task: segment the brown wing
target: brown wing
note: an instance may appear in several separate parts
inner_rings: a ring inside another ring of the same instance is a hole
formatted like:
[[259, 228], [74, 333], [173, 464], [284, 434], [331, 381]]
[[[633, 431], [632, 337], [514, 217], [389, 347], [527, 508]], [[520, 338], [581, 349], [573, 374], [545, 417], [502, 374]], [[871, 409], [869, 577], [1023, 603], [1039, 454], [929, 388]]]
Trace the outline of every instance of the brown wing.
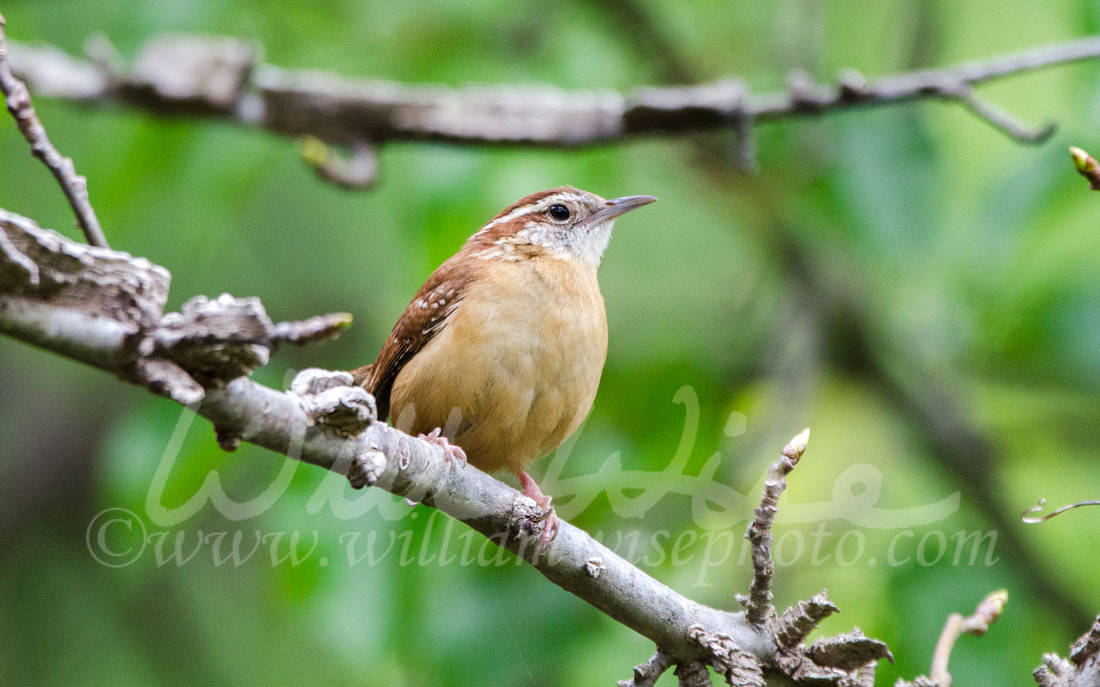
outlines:
[[425, 282], [397, 322], [374, 363], [353, 371], [355, 382], [373, 394], [376, 400], [379, 418], [385, 418], [389, 415], [391, 390], [397, 376], [406, 363], [424, 347], [437, 332], [441, 331], [460, 302], [466, 286], [471, 277], [470, 269], [455, 269], [461, 264], [457, 259], [461, 252], [440, 266]]

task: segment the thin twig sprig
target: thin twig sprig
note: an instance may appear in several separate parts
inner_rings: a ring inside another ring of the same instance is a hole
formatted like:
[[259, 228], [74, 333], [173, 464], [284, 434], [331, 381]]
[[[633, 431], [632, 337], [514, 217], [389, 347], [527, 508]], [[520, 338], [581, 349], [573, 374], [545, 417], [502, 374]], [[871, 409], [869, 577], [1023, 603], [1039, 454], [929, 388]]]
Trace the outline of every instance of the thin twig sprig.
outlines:
[[617, 682], [618, 687], [653, 687], [664, 672], [674, 664], [674, 659], [661, 650], [657, 650], [647, 661], [634, 667], [632, 678], [628, 680], [621, 680]]
[[1008, 592], [1004, 588], [988, 594], [979, 604], [972, 615], [965, 617], [957, 613], [951, 614], [947, 619], [934, 653], [930, 677], [939, 683], [940, 687], [950, 687], [953, 679], [948, 671], [948, 661], [956, 640], [964, 634], [983, 636], [992, 624], [998, 620], [1008, 600]]
[[1021, 521], [1027, 524], [1036, 524], [1044, 522], [1059, 515], [1064, 512], [1082, 507], [1091, 506], [1100, 506], [1100, 500], [1087, 500], [1074, 503], [1063, 506], [1048, 514], [1037, 517], [1033, 515], [1043, 510], [1046, 503], [1046, 499], [1040, 499], [1038, 505], [1028, 509], [1021, 515]]
[[791, 440], [782, 450], [780, 459], [771, 465], [764, 487], [760, 505], [755, 509], [755, 517], [745, 536], [750, 542], [754, 576], [748, 596], [740, 599], [745, 605], [749, 622], [758, 625], [762, 624], [776, 613], [771, 601], [772, 597], [771, 589], [774, 570], [774, 564], [771, 554], [771, 547], [773, 538], [771, 529], [778, 510], [778, 500], [786, 488], [786, 477], [795, 467], [806, 450], [810, 432], [808, 428]]
[[14, 76], [9, 65], [6, 37], [4, 32], [5, 20], [0, 14], [0, 91], [4, 94], [7, 107], [15, 119], [20, 131], [31, 146], [32, 154], [44, 163], [60, 185], [89, 244], [106, 248], [108, 244], [88, 196], [86, 179], [76, 173], [72, 159], [64, 156], [52, 145], [43, 126], [37, 116], [26, 85]]
[[983, 636], [1000, 617], [1008, 601], [1008, 592], [1004, 588], [990, 593], [978, 604], [973, 614], [966, 616], [956, 613], [949, 614], [935, 648], [929, 675], [918, 677], [912, 681], [899, 680], [896, 687], [924, 687], [928, 685], [939, 687], [951, 687], [953, 679], [948, 669], [948, 663], [956, 641], [963, 635]]

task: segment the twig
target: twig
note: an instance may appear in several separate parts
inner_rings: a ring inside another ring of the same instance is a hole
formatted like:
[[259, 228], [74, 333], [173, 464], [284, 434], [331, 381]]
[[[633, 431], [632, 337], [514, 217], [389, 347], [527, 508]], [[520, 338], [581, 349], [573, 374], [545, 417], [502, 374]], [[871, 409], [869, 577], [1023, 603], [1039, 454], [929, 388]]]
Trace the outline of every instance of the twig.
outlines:
[[1081, 507], [1090, 506], [1100, 506], [1100, 500], [1086, 500], [1063, 506], [1052, 512], [1042, 517], [1029, 517], [1030, 515], [1041, 511], [1046, 503], [1046, 499], [1040, 499], [1038, 505], [1027, 510], [1021, 515], [1022, 522], [1029, 524], [1035, 524], [1044, 522], [1064, 512]]
[[774, 569], [771, 553], [772, 534], [771, 528], [778, 510], [778, 499], [786, 488], [786, 477], [795, 467], [806, 449], [810, 430], [806, 429], [791, 440], [782, 451], [780, 460], [771, 465], [761, 498], [761, 504], [755, 511], [756, 517], [750, 525], [745, 537], [750, 541], [754, 574], [748, 597], [743, 600], [747, 610], [747, 619], [754, 624], [762, 624], [774, 614], [771, 587]]
[[948, 618], [934, 651], [929, 677], [941, 687], [951, 687], [952, 677], [948, 671], [948, 661], [957, 640], [963, 633], [981, 637], [1000, 616], [1008, 599], [1008, 591], [1003, 589], [989, 594], [980, 602], [972, 615], [965, 617], [957, 613], [952, 613]]
[[12, 74], [8, 59], [8, 49], [4, 30], [5, 20], [0, 14], [0, 90], [5, 96], [7, 108], [14, 118], [25, 139], [31, 144], [32, 153], [46, 165], [60, 185], [89, 244], [107, 248], [107, 242], [88, 197], [86, 178], [76, 174], [72, 160], [61, 155], [48, 139], [45, 129], [38, 119], [26, 86]]
[[[969, 110], [1019, 142], [1039, 142], [1050, 128], [1031, 129], [991, 104], [975, 99], [972, 88], [987, 81], [1050, 66], [1100, 57], [1100, 36], [937, 69], [922, 70], [870, 79], [846, 69], [834, 85], [817, 85], [803, 74], [786, 91], [753, 96], [737, 78], [687, 86], [636, 89], [624, 93], [523, 86], [467, 87], [416, 86], [379, 80], [355, 80], [328, 73], [285, 70], [254, 61], [259, 51], [249, 42], [186, 36], [150, 38], [130, 73], [110, 73], [90, 87], [87, 80], [65, 79], [65, 71], [105, 68], [77, 60], [59, 61], [55, 51], [21, 46], [16, 55], [16, 70], [43, 92], [88, 103], [118, 102], [164, 114], [218, 117], [292, 136], [310, 136], [335, 145], [378, 144], [401, 140], [433, 140], [467, 144], [512, 144], [571, 147], [604, 143], [632, 136], [706, 130], [735, 130], [738, 135], [740, 164], [751, 163], [751, 130], [760, 123], [821, 114], [857, 107], [891, 105], [923, 98], [946, 99], [964, 104]], [[35, 63], [49, 60], [53, 69], [34, 69]]]
[[1070, 149], [1071, 155], [1078, 173], [1088, 180], [1090, 185], [1090, 190], [1100, 190], [1100, 165], [1095, 158], [1079, 147], [1071, 146]]
[[4, 231], [0, 230], [0, 256], [7, 262], [23, 271], [26, 275], [27, 283], [32, 286], [37, 286], [40, 280], [38, 266], [14, 244]]
[[319, 177], [339, 187], [351, 190], [367, 188], [375, 182], [377, 175], [377, 157], [371, 144], [362, 141], [351, 146], [350, 155], [346, 157], [340, 156], [321, 140], [307, 135], [303, 140], [300, 149], [302, 157], [314, 170]]
[[826, 591], [822, 592], [808, 600], [800, 601], [793, 606], [788, 608], [778, 619], [776, 636], [781, 647], [788, 648], [793, 648], [802, 643], [812, 630], [816, 629], [822, 620], [835, 613], [839, 612], [839, 608], [831, 602]]
[[756, 112], [758, 118], [764, 121], [788, 116], [794, 111], [804, 110], [818, 113], [828, 110], [861, 105], [878, 105], [931, 97], [954, 100], [964, 96], [973, 86], [988, 81], [1055, 65], [1100, 57], [1100, 36], [1082, 39], [964, 63], [946, 68], [920, 70], [863, 81], [862, 76], [849, 69], [838, 90], [808, 84], [796, 95], [762, 97]]
[[1008, 111], [985, 99], [975, 94], [970, 88], [966, 88], [956, 99], [968, 109], [973, 114], [1009, 136], [1024, 143], [1039, 144], [1049, 139], [1055, 132], [1057, 127], [1054, 122], [1048, 122], [1038, 127], [1031, 127], [1023, 123]]
[[672, 658], [658, 649], [647, 661], [634, 667], [632, 679], [617, 682], [618, 687], [653, 687], [662, 674], [673, 664]]

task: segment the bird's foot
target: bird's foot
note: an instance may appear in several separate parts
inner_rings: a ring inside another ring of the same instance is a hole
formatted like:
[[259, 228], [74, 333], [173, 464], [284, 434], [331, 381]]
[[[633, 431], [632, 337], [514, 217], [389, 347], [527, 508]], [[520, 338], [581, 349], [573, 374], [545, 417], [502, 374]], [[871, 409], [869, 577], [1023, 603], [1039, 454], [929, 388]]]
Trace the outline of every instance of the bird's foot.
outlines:
[[557, 536], [560, 525], [560, 521], [551, 503], [552, 497], [545, 494], [530, 475], [524, 471], [520, 471], [518, 475], [522, 488], [522, 493], [533, 500], [542, 509], [542, 514], [534, 522], [543, 522], [543, 529], [539, 541], [538, 553], [542, 553], [550, 542]]
[[436, 428], [427, 434], [419, 434], [418, 438], [425, 440], [440, 446], [443, 450], [444, 457], [451, 466], [452, 472], [455, 468], [456, 464], [460, 467], [465, 466], [468, 462], [467, 456], [462, 448], [450, 442], [447, 437], [442, 435], [441, 428]]

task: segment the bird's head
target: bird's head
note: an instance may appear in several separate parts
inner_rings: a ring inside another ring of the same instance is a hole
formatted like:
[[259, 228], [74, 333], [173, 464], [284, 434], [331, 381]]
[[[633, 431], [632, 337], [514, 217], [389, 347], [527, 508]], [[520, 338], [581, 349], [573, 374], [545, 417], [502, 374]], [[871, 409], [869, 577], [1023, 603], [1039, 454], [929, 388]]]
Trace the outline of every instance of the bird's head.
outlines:
[[567, 186], [536, 193], [526, 196], [504, 210], [470, 239], [486, 250], [486, 256], [520, 259], [524, 256], [543, 255], [565, 258], [577, 258], [598, 266], [610, 239], [614, 220], [625, 212], [656, 201], [656, 197], [644, 195], [628, 196], [607, 200], [595, 194]]

